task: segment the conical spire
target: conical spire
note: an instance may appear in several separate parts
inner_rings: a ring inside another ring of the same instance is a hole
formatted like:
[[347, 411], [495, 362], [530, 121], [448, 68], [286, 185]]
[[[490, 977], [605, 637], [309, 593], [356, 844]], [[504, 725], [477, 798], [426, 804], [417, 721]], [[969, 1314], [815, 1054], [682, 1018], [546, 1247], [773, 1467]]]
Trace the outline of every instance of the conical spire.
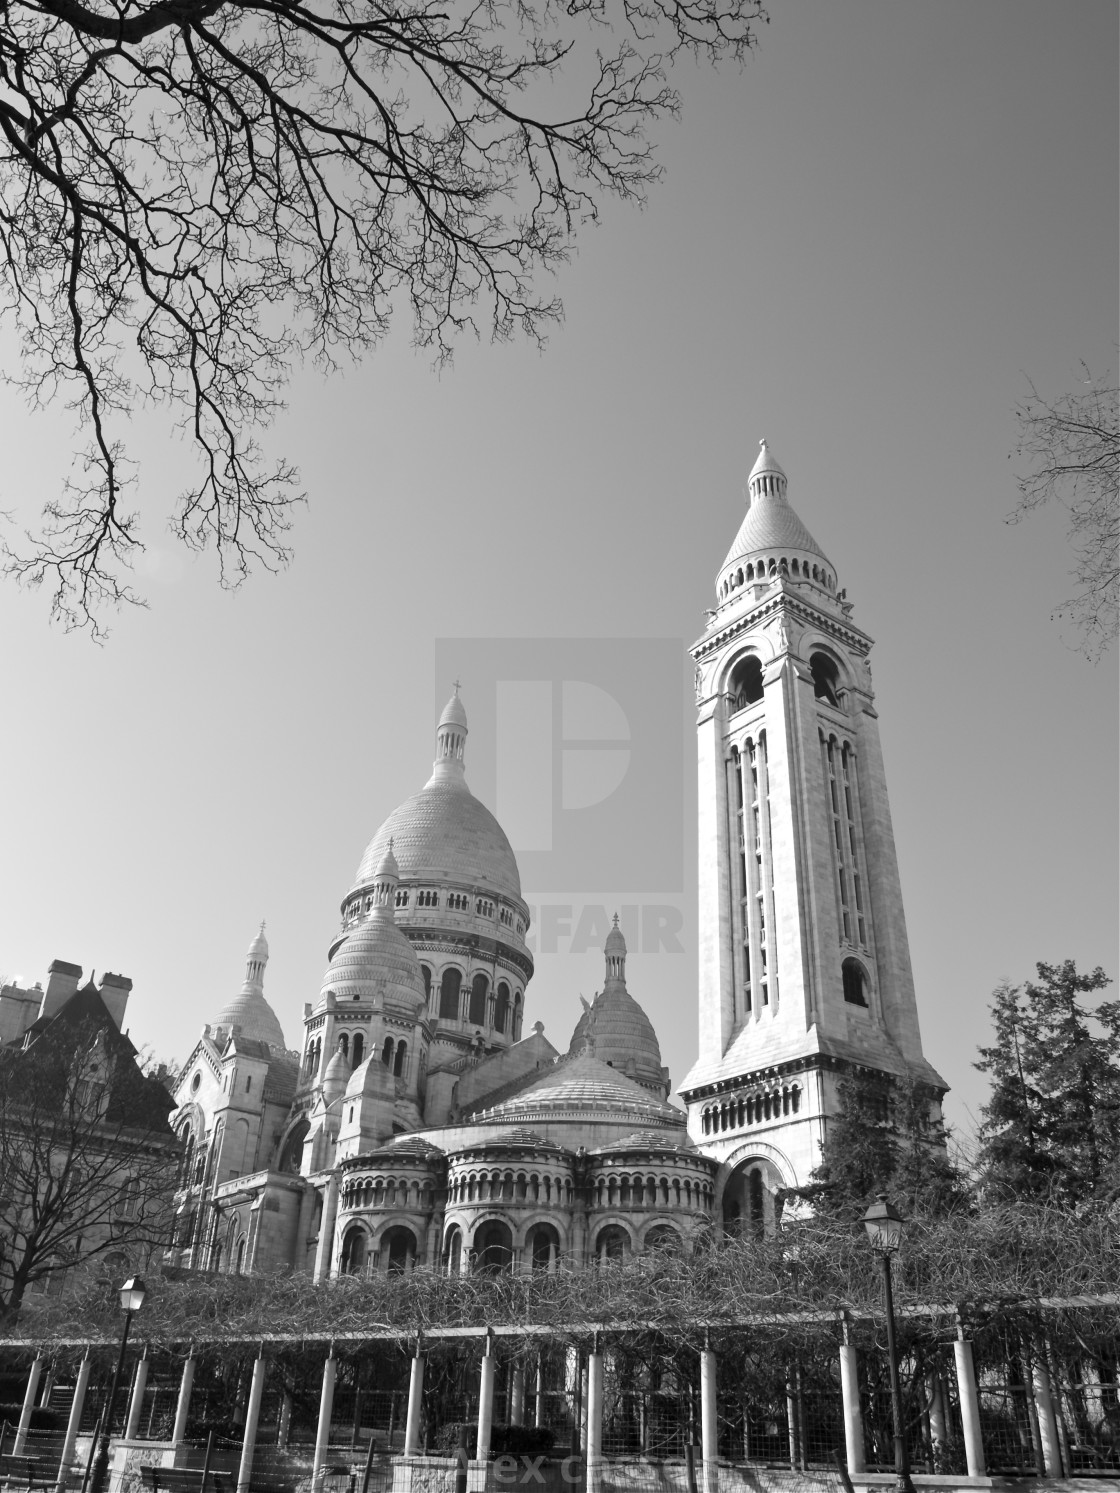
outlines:
[[785, 578], [835, 593], [835, 576], [829, 560], [787, 500], [788, 478], [764, 439], [748, 480], [748, 505], [746, 515], [716, 579], [717, 601], [723, 603], [747, 586], [746, 596], [754, 598], [753, 586], [769, 585]]

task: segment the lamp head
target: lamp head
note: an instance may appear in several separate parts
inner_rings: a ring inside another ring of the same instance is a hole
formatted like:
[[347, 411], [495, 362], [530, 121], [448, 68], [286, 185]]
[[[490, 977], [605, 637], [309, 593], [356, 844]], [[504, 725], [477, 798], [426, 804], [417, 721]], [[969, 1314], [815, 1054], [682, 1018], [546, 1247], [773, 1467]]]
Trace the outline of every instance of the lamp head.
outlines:
[[122, 1310], [128, 1313], [133, 1313], [139, 1311], [143, 1304], [147, 1294], [147, 1288], [141, 1278], [132, 1276], [120, 1288], [119, 1297]]
[[883, 1253], [891, 1254], [898, 1250], [901, 1243], [904, 1220], [888, 1201], [886, 1194], [882, 1193], [868, 1209], [863, 1218], [863, 1222], [872, 1246]]

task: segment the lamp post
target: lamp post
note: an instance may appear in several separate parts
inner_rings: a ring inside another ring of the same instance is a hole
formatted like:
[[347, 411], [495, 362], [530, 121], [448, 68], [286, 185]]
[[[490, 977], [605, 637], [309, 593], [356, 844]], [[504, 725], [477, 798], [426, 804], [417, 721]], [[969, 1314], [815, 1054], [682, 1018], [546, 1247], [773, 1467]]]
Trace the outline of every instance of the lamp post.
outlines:
[[863, 1219], [868, 1236], [881, 1261], [886, 1314], [893, 1436], [894, 1440], [896, 1487], [899, 1493], [914, 1493], [909, 1461], [909, 1455], [903, 1419], [894, 1315], [891, 1260], [901, 1243], [904, 1220], [890, 1205], [885, 1194], [880, 1194], [876, 1202], [869, 1207]]
[[123, 1367], [132, 1317], [143, 1305], [147, 1292], [144, 1282], [138, 1277], [130, 1277], [120, 1289], [119, 1296], [121, 1307], [125, 1314], [119, 1352], [106, 1407], [102, 1419], [100, 1432], [90, 1485], [90, 1493], [103, 1493], [107, 1476], [113, 1412]]

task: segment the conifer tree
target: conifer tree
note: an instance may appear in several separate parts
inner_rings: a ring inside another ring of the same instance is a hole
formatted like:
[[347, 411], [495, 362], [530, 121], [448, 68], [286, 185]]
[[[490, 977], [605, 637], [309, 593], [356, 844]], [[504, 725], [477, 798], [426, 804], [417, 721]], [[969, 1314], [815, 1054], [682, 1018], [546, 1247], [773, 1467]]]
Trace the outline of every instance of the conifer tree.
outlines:
[[1038, 980], [1018, 987], [1003, 985], [994, 992], [992, 1010], [995, 1042], [981, 1050], [977, 1068], [992, 1077], [992, 1094], [982, 1113], [980, 1165], [986, 1186], [1014, 1196], [1049, 1196], [1071, 1204], [1120, 1194], [1120, 1001], [1089, 1003], [1083, 999], [1112, 983], [1101, 968], [1080, 975], [1073, 960], [1057, 965], [1037, 964]]
[[840, 1110], [828, 1123], [820, 1164], [813, 1172], [811, 1185], [801, 1193], [821, 1213], [857, 1220], [880, 1192], [885, 1192], [908, 1213], [942, 1214], [963, 1201], [967, 1187], [946, 1151], [947, 1134], [943, 1122], [931, 1118], [932, 1089], [925, 1084], [876, 1071], [853, 1069], [842, 1078], [839, 1089]]

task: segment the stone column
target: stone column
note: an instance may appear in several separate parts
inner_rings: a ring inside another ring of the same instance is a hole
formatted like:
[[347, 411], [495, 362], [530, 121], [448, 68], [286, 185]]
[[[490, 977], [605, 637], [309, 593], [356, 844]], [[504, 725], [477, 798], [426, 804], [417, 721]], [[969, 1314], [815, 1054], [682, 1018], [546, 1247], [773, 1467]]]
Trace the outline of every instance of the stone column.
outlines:
[[337, 1372], [337, 1363], [332, 1350], [324, 1364], [319, 1414], [312, 1472], [312, 1488], [315, 1488], [326, 1458], [329, 1443], [335, 1385]]
[[248, 1405], [244, 1424], [242, 1452], [237, 1481], [237, 1493], [248, 1493], [254, 1458], [256, 1437], [267, 1362], [262, 1355], [255, 1360], [252, 1373]]
[[410, 1373], [409, 1392], [403, 1453], [405, 1457], [416, 1456], [419, 1451], [419, 1439], [425, 1366], [425, 1358], [418, 1346], [416, 1353], [412, 1361]]
[[32, 1411], [35, 1406], [35, 1398], [45, 1360], [43, 1354], [38, 1354], [31, 1365], [20, 1416], [12, 1449], [13, 1454], [21, 1454], [24, 1450], [28, 1433]]
[[985, 1473], [985, 1462], [981, 1431], [978, 1398], [971, 1344], [961, 1336], [954, 1344], [954, 1353], [959, 1399], [964, 1435], [967, 1472], [970, 1477], [983, 1477]]
[[840, 1346], [840, 1367], [847, 1470], [851, 1476], [864, 1473], [866, 1469], [864, 1436], [859, 1396], [857, 1351], [854, 1345], [846, 1342]]
[[703, 1485], [706, 1493], [714, 1493], [718, 1486], [718, 1420], [717, 1397], [717, 1364], [715, 1352], [706, 1346], [700, 1356], [701, 1444], [703, 1463]]
[[486, 1350], [481, 1364], [477, 1437], [475, 1459], [480, 1462], [484, 1462], [489, 1458], [491, 1437], [496, 1364], [492, 1338], [487, 1335]]
[[177, 1443], [185, 1440], [195, 1371], [195, 1359], [192, 1351], [184, 1362], [172, 1436], [172, 1440]]
[[1051, 1478], [1061, 1478], [1063, 1473], [1057, 1425], [1048, 1367], [1041, 1353], [1037, 1352], [1033, 1355], [1032, 1376], [1034, 1397], [1038, 1418], [1041, 1445], [1046, 1477]]
[[314, 1267], [314, 1279], [317, 1284], [326, 1280], [330, 1274], [333, 1237], [337, 1212], [339, 1189], [337, 1173], [332, 1172], [325, 1193]]
[[88, 1350], [80, 1365], [60, 1459], [56, 1493], [65, 1493], [66, 1481], [74, 1453], [92, 1366]]
[[585, 1442], [587, 1471], [586, 1483], [587, 1493], [599, 1493], [602, 1478], [603, 1392], [603, 1354], [597, 1346], [588, 1356], [585, 1400], [586, 1422]]
[[544, 1423], [544, 1390], [545, 1382], [542, 1358], [538, 1353], [535, 1376], [534, 1417], [534, 1427], [541, 1427]]
[[123, 1436], [125, 1440], [135, 1439], [139, 1423], [149, 1368], [148, 1352], [146, 1347], [136, 1365]]

